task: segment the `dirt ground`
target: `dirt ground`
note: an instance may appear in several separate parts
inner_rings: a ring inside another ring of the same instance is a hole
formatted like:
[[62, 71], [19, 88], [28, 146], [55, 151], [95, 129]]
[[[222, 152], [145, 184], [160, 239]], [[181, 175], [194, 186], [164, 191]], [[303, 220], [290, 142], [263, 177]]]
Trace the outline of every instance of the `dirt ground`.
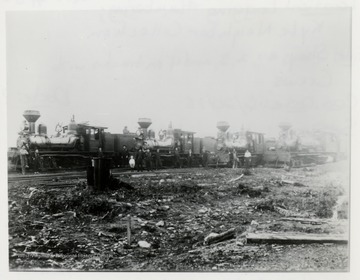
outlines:
[[[125, 173], [114, 177], [125, 183], [103, 193], [96, 192], [87, 186], [85, 178], [62, 180], [46, 185], [36, 181], [9, 183], [9, 265], [11, 270], [59, 270], [102, 271], [106, 270], [131, 271], [349, 271], [349, 244], [317, 243], [278, 244], [274, 243], [253, 244], [245, 239], [249, 233], [298, 234], [304, 235], [313, 234], [328, 236], [341, 234], [348, 236], [348, 214], [349, 175], [346, 161], [317, 166], [287, 170], [258, 167], [251, 170], [250, 174], [231, 182], [243, 173], [243, 169], [205, 169], [201, 168], [169, 170], [159, 172]], [[209, 245], [203, 242], [210, 233], [221, 233], [234, 228], [237, 232], [233, 238]], [[128, 244], [128, 234], [129, 218], [131, 227], [131, 243]], [[304, 223], [301, 219], [319, 221], [314, 223]], [[295, 216], [299, 221], [290, 219]]]

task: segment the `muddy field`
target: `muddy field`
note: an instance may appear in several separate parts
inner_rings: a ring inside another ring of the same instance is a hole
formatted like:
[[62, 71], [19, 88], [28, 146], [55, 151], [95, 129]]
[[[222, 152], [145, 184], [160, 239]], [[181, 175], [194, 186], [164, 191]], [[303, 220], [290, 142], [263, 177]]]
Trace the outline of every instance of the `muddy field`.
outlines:
[[[258, 167], [239, 179], [244, 169], [193, 169], [163, 170], [159, 172], [126, 173], [115, 176], [121, 183], [102, 193], [96, 192], [87, 186], [85, 178], [55, 179], [51, 183], [45, 184], [38, 181], [9, 183], [9, 265], [11, 270], [50, 269], [59, 270], [102, 271], [107, 270], [130, 271], [349, 271], [348, 244], [327, 242], [310, 243], [302, 240], [282, 242], [271, 242], [265, 239], [257, 244], [248, 237], [265, 233], [277, 236], [298, 236], [302, 237], [315, 235], [319, 237], [344, 236], [348, 239], [348, 209], [349, 177], [345, 161], [323, 165], [289, 170]], [[222, 241], [211, 243], [208, 236], [215, 236], [226, 232], [234, 233]]]

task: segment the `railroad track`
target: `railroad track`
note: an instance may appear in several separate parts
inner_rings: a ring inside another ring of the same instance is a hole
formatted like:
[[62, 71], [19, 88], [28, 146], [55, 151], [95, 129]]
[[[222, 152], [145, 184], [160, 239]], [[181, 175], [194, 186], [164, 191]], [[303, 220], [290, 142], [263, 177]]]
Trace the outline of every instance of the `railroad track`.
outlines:
[[[26, 175], [8, 174], [8, 183], [19, 182], [23, 182], [34, 181], [38, 182], [51, 181], [57, 180], [60, 181], [71, 179], [78, 179], [76, 178], [86, 179], [86, 171], [78, 171], [74, 172], [51, 173], [41, 174], [32, 174]], [[128, 169], [113, 169], [111, 173], [115, 176], [128, 175], [132, 175], [135, 177], [148, 177], [155, 176], [158, 174], [182, 174], [187, 173], [191, 171], [197, 170], [197, 168], [193, 168], [189, 169], [185, 168], [183, 169], [165, 169], [153, 171], [144, 171], [140, 172], [132, 171]]]

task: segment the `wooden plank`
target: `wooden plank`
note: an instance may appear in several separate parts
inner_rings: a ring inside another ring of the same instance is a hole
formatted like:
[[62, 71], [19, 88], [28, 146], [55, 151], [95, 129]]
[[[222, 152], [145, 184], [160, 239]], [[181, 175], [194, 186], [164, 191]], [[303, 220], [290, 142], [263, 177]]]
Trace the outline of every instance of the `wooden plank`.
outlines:
[[220, 234], [214, 235], [210, 236], [212, 235], [207, 236], [204, 241], [204, 244], [207, 245], [211, 244], [216, 243], [230, 239], [235, 238], [236, 234], [236, 230], [237, 229], [233, 228], [229, 230]]
[[305, 187], [305, 185], [301, 183], [289, 180], [287, 180], [283, 179], [281, 182], [281, 183], [294, 185], [295, 186], [301, 187]]
[[218, 184], [214, 183], [199, 183], [201, 184], [197, 184], [197, 186], [202, 187], [212, 186], [216, 186]]
[[153, 173], [144, 173], [140, 174], [136, 174], [130, 176], [133, 178], [137, 178], [146, 177], [154, 177], [158, 176], [157, 174]]
[[277, 206], [274, 206], [274, 210], [279, 213], [285, 216], [290, 217], [305, 218], [305, 217], [310, 215], [308, 214], [304, 214], [300, 213], [285, 209], [282, 208]]
[[228, 183], [234, 182], [240, 179], [245, 175], [243, 174], [242, 173], [239, 177], [232, 179], [227, 182]]
[[288, 233], [282, 233], [275, 232], [271, 233], [248, 233], [247, 238], [247, 243], [272, 243], [293, 244], [316, 243], [328, 243], [347, 244], [348, 240], [347, 236], [343, 235], [337, 235], [315, 234]]
[[327, 221], [318, 219], [311, 219], [301, 218], [297, 218], [293, 217], [295, 218], [280, 218], [281, 221], [285, 221], [298, 222], [306, 224], [318, 225], [328, 223]]

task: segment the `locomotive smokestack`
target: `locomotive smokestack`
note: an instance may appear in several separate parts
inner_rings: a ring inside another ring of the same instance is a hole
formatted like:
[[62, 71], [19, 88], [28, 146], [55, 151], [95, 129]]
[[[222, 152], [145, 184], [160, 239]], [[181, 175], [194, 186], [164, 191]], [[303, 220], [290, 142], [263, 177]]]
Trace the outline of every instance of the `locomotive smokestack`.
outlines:
[[283, 122], [279, 124], [279, 126], [282, 131], [286, 131], [290, 129], [292, 125], [291, 124], [286, 122]]
[[35, 123], [39, 118], [41, 116], [39, 112], [40, 111], [32, 110], [26, 110], [23, 115], [26, 120], [28, 121], [29, 125], [29, 133], [31, 134], [35, 133]]
[[139, 118], [138, 123], [141, 128], [143, 131], [145, 138], [147, 135], [147, 131], [148, 127], [152, 124], [152, 122], [150, 118]]
[[228, 122], [224, 121], [220, 121], [217, 123], [217, 127], [221, 132], [225, 133], [230, 126]]

